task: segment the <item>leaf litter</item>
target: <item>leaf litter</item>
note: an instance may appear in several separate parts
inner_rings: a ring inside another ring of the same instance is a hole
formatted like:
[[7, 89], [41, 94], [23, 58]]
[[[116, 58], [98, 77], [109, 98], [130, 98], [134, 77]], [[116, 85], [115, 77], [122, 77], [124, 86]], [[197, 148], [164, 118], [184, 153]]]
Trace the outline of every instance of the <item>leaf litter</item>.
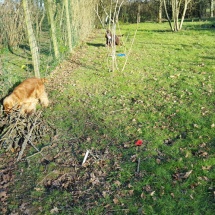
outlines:
[[41, 112], [37, 112], [31, 116], [22, 116], [17, 110], [9, 115], [5, 115], [1, 114], [0, 121], [0, 149], [6, 151], [0, 155], [0, 163], [1, 161], [0, 170], [0, 203], [2, 204], [1, 211], [4, 214], [7, 210], [8, 189], [13, 183], [15, 179], [14, 171], [17, 169], [17, 161], [24, 159], [30, 146], [34, 148], [37, 152], [41, 152], [36, 146], [45, 136], [49, 137], [53, 136], [54, 132], [53, 128], [48, 125], [41, 115]]
[[[122, 157], [120, 153], [111, 151], [108, 144], [105, 151], [93, 148], [90, 149], [90, 153], [85, 163], [82, 165], [83, 158], [86, 152], [80, 145], [91, 141], [88, 136], [79, 137], [66, 143], [65, 142], [61, 148], [59, 145], [60, 141], [56, 135], [52, 135], [56, 138], [51, 140], [51, 146], [45, 147], [41, 154], [37, 152], [34, 156], [26, 158], [27, 151], [26, 149], [22, 157], [28, 159], [28, 164], [39, 155], [43, 157], [41, 159], [37, 159], [36, 164], [44, 167], [43, 178], [40, 178], [34, 186], [34, 190], [49, 193], [56, 190], [65, 191], [72, 195], [73, 199], [68, 203], [70, 208], [79, 205], [83, 205], [86, 210], [90, 209], [96, 206], [99, 198], [111, 198], [114, 203], [123, 207], [125, 207], [121, 202], [120, 198], [125, 195], [122, 191], [122, 188], [125, 188], [125, 184], [121, 182], [119, 178], [121, 169]], [[51, 81], [48, 87], [52, 89], [58, 88], [59, 92], [63, 92], [67, 84], [75, 85], [76, 83], [71, 80], [71, 68], [75, 68], [81, 64], [76, 58], [75, 60], [59, 66], [63, 71], [60, 76], [55, 77], [57, 70], [52, 73]], [[192, 175], [192, 170], [182, 169], [177, 169], [172, 176], [173, 181], [184, 182]], [[144, 159], [156, 159], [157, 164], [161, 164], [167, 162], [171, 162], [171, 159], [159, 149], [157, 149], [157, 154], [148, 156]], [[144, 187], [140, 196], [142, 199], [146, 199], [148, 194], [149, 196], [154, 197], [158, 194], [155, 186], [149, 184]], [[12, 146], [9, 151], [15, 149], [16, 155], [20, 152], [20, 148], [22, 147], [23, 139], [20, 143], [18, 140], [18, 145], [9, 141], [1, 144], [5, 147]], [[1, 176], [4, 182], [1, 186], [11, 182], [9, 179], [13, 180], [14, 176], [12, 176], [14, 167], [9, 166], [11, 169], [4, 172], [6, 176], [2, 177], [2, 169], [1, 172]], [[171, 146], [175, 145], [179, 139], [185, 139], [187, 136], [182, 134], [178, 136], [164, 140], [164, 145]], [[25, 201], [28, 201], [23, 198], [19, 210], [27, 214], [31, 214], [31, 210], [26, 209], [31, 207]], [[197, 150], [191, 154], [198, 157], [206, 158], [209, 156], [200, 150]], [[112, 205], [103, 203], [107, 213], [113, 214], [114, 210]], [[50, 210], [51, 214], [60, 212], [60, 203], [56, 204]], [[131, 196], [133, 195], [133, 187], [129, 183], [128, 188], [130, 189], [126, 195]], [[2, 193], [2, 202], [6, 202], [7, 194], [4, 190]], [[211, 180], [204, 176], [203, 176], [198, 179], [201, 181], [206, 181]], [[137, 161], [137, 156], [131, 157], [131, 162]], [[130, 149], [129, 144], [124, 143], [124, 148]], [[133, 180], [138, 180], [141, 178], [133, 178]], [[54, 164], [54, 169], [49, 167]], [[32, 146], [29, 140], [28, 146]], [[171, 193], [172, 197], [174, 198], [175, 194]], [[12, 161], [17, 161], [14, 157]], [[113, 189], [114, 185], [118, 189]], [[38, 210], [43, 210], [42, 208], [38, 208]]]

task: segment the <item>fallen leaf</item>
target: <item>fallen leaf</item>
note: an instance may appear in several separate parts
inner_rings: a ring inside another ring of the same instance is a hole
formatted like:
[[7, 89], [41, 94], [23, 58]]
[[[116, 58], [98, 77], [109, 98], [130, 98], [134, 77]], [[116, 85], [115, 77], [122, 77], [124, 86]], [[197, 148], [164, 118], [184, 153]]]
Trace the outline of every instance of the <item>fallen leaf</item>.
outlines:
[[207, 157], [208, 155], [208, 153], [203, 151], [200, 151], [199, 154], [200, 157]]
[[120, 201], [116, 198], [113, 199], [114, 204], [118, 204], [119, 202]]
[[132, 155], [134, 156], [130, 156], [132, 157], [130, 158], [132, 162], [136, 162], [137, 160], [137, 155]]
[[212, 166], [202, 166], [202, 170], [210, 170]]
[[128, 187], [128, 188], [132, 188], [133, 187], [129, 182]]
[[134, 194], [134, 190], [129, 190], [129, 194], [132, 195]]
[[33, 188], [37, 191], [42, 191], [44, 189], [37, 187]]
[[7, 198], [7, 194], [6, 191], [1, 191], [0, 194], [0, 200], [3, 201]]
[[189, 176], [192, 172], [192, 170], [189, 170], [191, 171], [186, 172], [184, 176], [181, 178], [185, 178], [185, 179], [189, 177]]
[[104, 198], [107, 196], [107, 192], [103, 191], [102, 194]]
[[152, 191], [150, 194], [150, 196], [153, 196], [155, 193], [155, 191]]
[[160, 164], [161, 162], [161, 160], [157, 158], [156, 161], [157, 164]]
[[147, 198], [146, 197], [144, 193], [141, 193], [141, 198], [143, 199]]
[[121, 184], [121, 182], [119, 181], [115, 181], [114, 184], [118, 186], [122, 185]]
[[124, 143], [124, 148], [129, 148], [130, 147], [130, 143]]
[[152, 189], [150, 185], [147, 185], [142, 188], [147, 192], [152, 192]]
[[59, 211], [59, 209], [57, 207], [53, 207], [55, 208], [51, 209], [50, 213], [52, 214], [60, 212]]

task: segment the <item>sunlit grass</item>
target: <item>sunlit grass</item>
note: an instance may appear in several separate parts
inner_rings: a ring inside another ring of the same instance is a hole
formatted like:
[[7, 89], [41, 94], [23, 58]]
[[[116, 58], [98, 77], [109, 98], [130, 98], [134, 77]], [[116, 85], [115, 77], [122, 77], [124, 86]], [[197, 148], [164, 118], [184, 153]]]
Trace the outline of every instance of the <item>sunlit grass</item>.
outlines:
[[[46, 118], [54, 124], [61, 133], [64, 143], [74, 138], [82, 138], [78, 149], [84, 152], [88, 149], [96, 149], [103, 152], [107, 148], [115, 157], [107, 162], [107, 166], [119, 165], [119, 170], [106, 172], [107, 188], [106, 195], [96, 200], [96, 204], [86, 214], [101, 214], [109, 211], [116, 214], [212, 214], [215, 209], [214, 197], [215, 157], [214, 136], [215, 122], [214, 107], [215, 103], [214, 86], [215, 59], [214, 54], [215, 45], [214, 41], [215, 31], [211, 29], [199, 29], [202, 23], [184, 23], [184, 30], [176, 33], [171, 32], [167, 23], [160, 24], [142, 23], [138, 25], [126, 25], [121, 27], [125, 37], [125, 47], [117, 47], [117, 53], [127, 53], [131, 49], [125, 69], [121, 71], [125, 62], [126, 57], [117, 57], [118, 69], [110, 73], [111, 61], [107, 48], [101, 46], [97, 47], [96, 44], [104, 43], [104, 32], [100, 30], [94, 40], [89, 42], [96, 45], [83, 46], [80, 52], [84, 53], [80, 59], [80, 67], [74, 70], [69, 77], [68, 85], [59, 93], [57, 89], [49, 92], [50, 98], [53, 102], [52, 107], [45, 112]], [[40, 193], [32, 191], [31, 195], [35, 205], [42, 208], [42, 212], [48, 214], [55, 205], [64, 214], [68, 211], [73, 214], [83, 214], [85, 208], [79, 203], [75, 205], [70, 205], [73, 200], [71, 196], [68, 201], [66, 196], [69, 192], [61, 192], [55, 191]], [[145, 142], [137, 149], [134, 144], [137, 139], [141, 139]], [[35, 167], [33, 171], [41, 178], [45, 176]], [[140, 160], [140, 172], [136, 174], [138, 157]], [[137, 26], [138, 30], [132, 47], [132, 40]], [[96, 171], [96, 166], [92, 166], [91, 171]], [[47, 170], [52, 172], [55, 165]], [[43, 201], [38, 202], [38, 194]], [[85, 174], [84, 169], [79, 175]], [[78, 158], [84, 157], [79, 153]]]

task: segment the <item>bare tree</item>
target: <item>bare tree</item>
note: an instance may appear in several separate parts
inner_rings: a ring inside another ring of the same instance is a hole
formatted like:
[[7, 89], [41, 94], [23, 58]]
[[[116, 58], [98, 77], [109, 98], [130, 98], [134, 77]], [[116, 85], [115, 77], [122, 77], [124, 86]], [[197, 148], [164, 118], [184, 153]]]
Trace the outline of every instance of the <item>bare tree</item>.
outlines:
[[162, 21], [162, 16], [163, 4], [163, 0], [159, 0], [159, 4], [158, 13], [158, 23], [161, 23]]
[[21, 2], [5, 1], [3, 5], [2, 3], [0, 6], [0, 44], [8, 46], [9, 50], [13, 52], [13, 48], [18, 46], [25, 38], [25, 32], [23, 28], [24, 24], [25, 26], [25, 21], [23, 15], [23, 8]]
[[39, 68], [40, 64], [39, 59], [39, 55], [37, 43], [34, 33], [33, 29], [30, 15], [29, 11], [28, 4], [27, 0], [23, 0], [22, 3], [24, 11], [25, 16], [25, 20], [27, 29], [28, 36], [30, 48], [32, 56], [33, 65], [35, 74], [35, 76], [39, 78], [40, 76]]
[[37, 39], [38, 39], [40, 35], [42, 30], [42, 26], [45, 16], [45, 12], [44, 8], [41, 7], [37, 9], [35, 17], [36, 31], [36, 35]]
[[214, 1], [212, 0], [210, 0], [210, 17], [213, 18], [214, 14]]
[[186, 13], [188, 5], [191, 1], [192, 0], [185, 0], [184, 5], [184, 7], [181, 19], [179, 29], [180, 31], [182, 28], [182, 27]]
[[[109, 11], [107, 12], [106, 10], [105, 12], [109, 18], [109, 22], [108, 25], [110, 30], [111, 28], [112, 36], [113, 40], [111, 44], [111, 49], [112, 63], [112, 67], [111, 71], [115, 72], [115, 69], [118, 69], [116, 58], [116, 46], [115, 41], [116, 31], [116, 27], [118, 24], [118, 18], [121, 7], [124, 2], [123, 0], [120, 1], [118, 0], [115, 1], [111, 0], [111, 6]], [[138, 17], [137, 18], [138, 20]]]
[[[182, 27], [186, 13], [188, 5], [191, 1], [192, 0], [171, 0], [172, 15], [173, 25], [172, 25], [170, 17], [168, 13], [166, 4], [166, 0], [164, 0], [164, 6], [167, 18], [170, 25], [172, 31], [178, 31], [182, 29]], [[180, 21], [179, 20], [179, 15], [182, 10], [182, 15]]]
[[51, 30], [50, 28], [51, 33], [51, 37], [54, 48], [55, 57], [58, 59], [60, 56], [59, 50], [58, 47], [57, 37], [55, 23], [54, 19], [53, 4], [52, 0], [44, 0], [45, 4], [45, 7], [48, 14], [50, 24]]

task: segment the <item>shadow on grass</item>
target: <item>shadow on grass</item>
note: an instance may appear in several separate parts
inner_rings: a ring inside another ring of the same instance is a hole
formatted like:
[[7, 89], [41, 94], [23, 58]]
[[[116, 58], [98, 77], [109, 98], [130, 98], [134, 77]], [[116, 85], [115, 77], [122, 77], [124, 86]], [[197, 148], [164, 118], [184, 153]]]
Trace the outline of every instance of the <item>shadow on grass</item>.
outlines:
[[[24, 66], [23, 70], [26, 70], [24, 71], [29, 72], [34, 71], [33, 66], [33, 64], [29, 63], [22, 65]], [[17, 63], [11, 62], [13, 61], [9, 61], [7, 62], [15, 66], [19, 67], [21, 66]]]
[[[11, 48], [8, 44], [8, 49], [10, 53], [16, 56], [26, 59], [26, 55], [25, 57], [26, 53], [28, 56], [31, 56], [30, 51], [30, 47], [27, 45], [20, 45], [19, 44], [18, 49], [14, 49], [12, 46]], [[19, 51], [20, 53], [20, 49], [21, 50], [25, 52], [22, 54], [18, 53]]]
[[87, 43], [88, 46], [101, 47], [105, 47], [105, 44], [101, 43]]
[[137, 31], [141, 32], [139, 31], [146, 32], [151, 32], [164, 33], [168, 33], [173, 31], [171, 29], [167, 30], [151, 29], [142, 29]]
[[203, 56], [201, 56], [202, 58], [210, 60], [215, 60], [215, 57]]
[[46, 56], [50, 56], [54, 55], [54, 50], [53, 49], [49, 49], [51, 48], [45, 44], [40, 44], [40, 53]]
[[0, 104], [3, 104], [3, 101], [6, 96], [0, 99]]
[[[89, 64], [81, 62], [77, 60], [69, 60], [70, 63], [75, 64], [78, 66], [80, 66], [91, 70], [98, 71], [100, 70], [99, 65], [100, 64], [95, 64], [91, 66]], [[96, 68], [96, 65], [98, 65], [98, 68]]]
[[29, 45], [19, 45], [19, 48], [30, 52], [30, 48]]
[[[47, 56], [51, 55], [55, 54], [54, 53], [53, 49], [50, 49], [49, 44], [50, 43], [40, 43], [39, 47], [38, 45], [40, 52], [40, 54], [43, 54]], [[25, 54], [28, 54], [31, 58], [30, 47], [31, 46], [24, 44], [20, 45], [19, 44], [19, 48], [25, 52]], [[17, 55], [16, 53], [12, 53], [14, 54], [21, 57], [26, 58], [25, 56]]]

